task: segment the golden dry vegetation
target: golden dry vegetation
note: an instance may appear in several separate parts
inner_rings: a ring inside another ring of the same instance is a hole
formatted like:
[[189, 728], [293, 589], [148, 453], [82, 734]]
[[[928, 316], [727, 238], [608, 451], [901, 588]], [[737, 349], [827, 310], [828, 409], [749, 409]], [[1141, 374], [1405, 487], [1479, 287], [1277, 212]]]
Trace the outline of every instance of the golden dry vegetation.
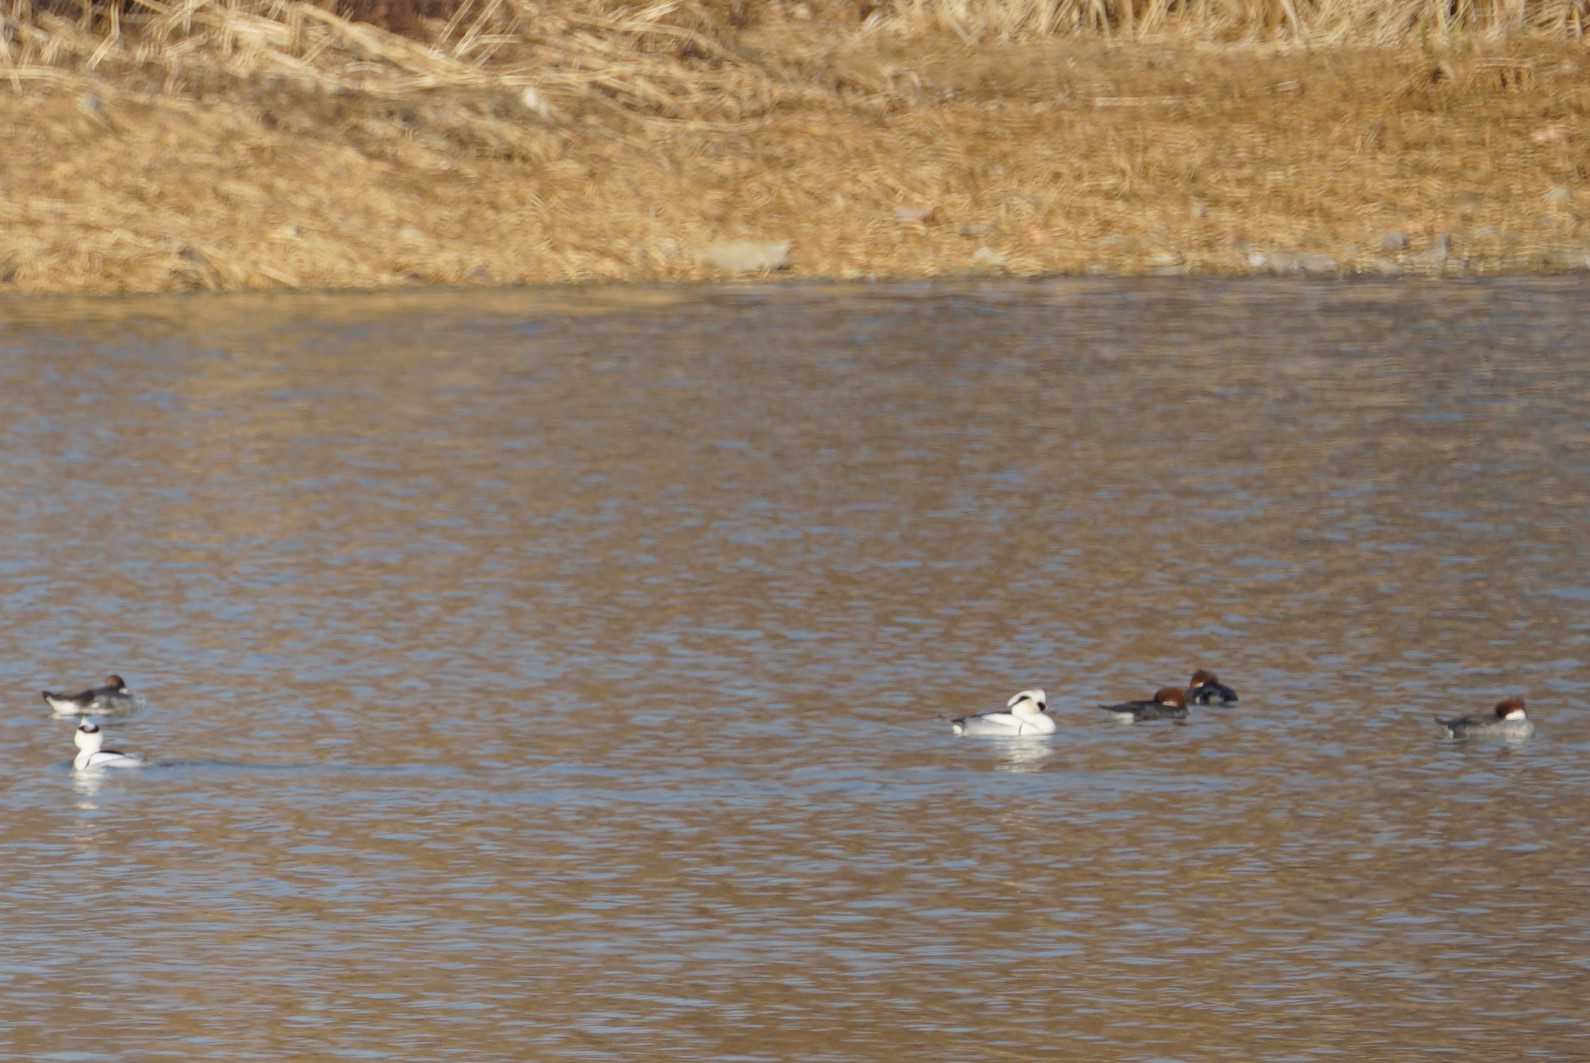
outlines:
[[1589, 265], [1590, 63], [1580, 36], [1586, 2], [1492, 2], [996, 0], [613, 2], [586, 0], [366, 0], [342, 11], [282, 0], [118, 0], [112, 3], [3, 1], [0, 30], [0, 115], [9, 136], [0, 163], [0, 291], [94, 292], [703, 278], [735, 268], [711, 253], [728, 241], [784, 245], [789, 276], [914, 277], [986, 272], [1237, 273], [1258, 270], [1464, 272], [1585, 268]]

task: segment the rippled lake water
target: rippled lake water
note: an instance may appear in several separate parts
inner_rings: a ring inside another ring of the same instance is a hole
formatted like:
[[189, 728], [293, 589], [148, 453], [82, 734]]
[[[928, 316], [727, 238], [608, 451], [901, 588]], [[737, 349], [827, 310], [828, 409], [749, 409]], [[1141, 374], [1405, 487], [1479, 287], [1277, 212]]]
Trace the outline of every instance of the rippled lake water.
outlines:
[[[1031, 1059], [1584, 1059], [1590, 979], [1590, 367], [1581, 281], [1450, 283], [1163, 282], [28, 301], [0, 302], [6, 771], [0, 786], [0, 1054], [5, 1059]], [[143, 772], [74, 777], [70, 722], [51, 718], [38, 691], [82, 688], [115, 671], [139, 694], [138, 712], [106, 726], [112, 744], [150, 757]], [[1185, 681], [1195, 667], [1216, 668], [1242, 700], [1176, 724], [1119, 726], [1093, 706]], [[992, 709], [1029, 685], [1045, 686], [1060, 729], [1048, 742], [956, 739], [945, 717]], [[1484, 711], [1513, 692], [1527, 697], [1538, 733], [1523, 743], [1445, 741], [1430, 715]]]

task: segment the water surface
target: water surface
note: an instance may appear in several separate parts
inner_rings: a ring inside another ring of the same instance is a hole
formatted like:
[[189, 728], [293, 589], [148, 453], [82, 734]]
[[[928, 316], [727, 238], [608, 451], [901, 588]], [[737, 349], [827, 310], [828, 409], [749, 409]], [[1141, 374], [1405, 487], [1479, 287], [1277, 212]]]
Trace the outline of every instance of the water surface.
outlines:
[[[1433, 284], [1111, 283], [19, 301], [0, 304], [6, 703], [0, 795], [0, 1055], [8, 1059], [887, 1059], [1582, 1059], [1590, 966], [1590, 663], [1590, 381], [1581, 284], [1535, 280]], [[95, 684], [116, 670], [144, 702], [108, 743], [153, 758], [143, 773], [73, 778], [69, 723], [51, 719], [37, 691]], [[1186, 680], [1195, 667], [1216, 668], [1243, 700], [1177, 725], [1119, 727], [1092, 706]], [[943, 717], [990, 709], [1029, 685], [1046, 686], [1060, 733], [1047, 743], [956, 740]], [[1429, 715], [1481, 711], [1512, 692], [1527, 696], [1539, 733], [1523, 744], [1444, 742]]]

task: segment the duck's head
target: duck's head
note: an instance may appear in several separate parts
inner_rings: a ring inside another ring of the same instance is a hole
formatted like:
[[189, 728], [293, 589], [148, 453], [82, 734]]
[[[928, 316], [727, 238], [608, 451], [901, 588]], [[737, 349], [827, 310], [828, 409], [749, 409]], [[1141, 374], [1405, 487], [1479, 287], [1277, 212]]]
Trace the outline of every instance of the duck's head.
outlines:
[[97, 752], [101, 749], [103, 741], [101, 730], [96, 724], [89, 722], [83, 722], [78, 727], [74, 736], [74, 743], [78, 749], [90, 753]]
[[1527, 718], [1525, 703], [1521, 697], [1513, 696], [1503, 700], [1496, 705], [1494, 711], [1497, 718], [1501, 720], [1522, 720]]
[[1035, 688], [1023, 691], [1011, 697], [1007, 703], [1008, 710], [1013, 716], [1034, 716], [1046, 712], [1046, 698], [1044, 690]]
[[1157, 691], [1153, 700], [1160, 705], [1179, 708], [1186, 708], [1185, 694], [1180, 688], [1166, 687]]

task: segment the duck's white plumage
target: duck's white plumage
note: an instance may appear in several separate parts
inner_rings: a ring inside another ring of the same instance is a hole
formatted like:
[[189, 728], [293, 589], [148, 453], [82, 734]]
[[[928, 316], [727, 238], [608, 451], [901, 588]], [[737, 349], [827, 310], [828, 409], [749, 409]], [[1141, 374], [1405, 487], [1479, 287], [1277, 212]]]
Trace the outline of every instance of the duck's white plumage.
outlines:
[[74, 737], [74, 743], [79, 750], [73, 762], [74, 769], [80, 771], [109, 768], [143, 767], [143, 761], [138, 757], [113, 750], [103, 750], [103, 735], [97, 724], [85, 723], [78, 727]]
[[1020, 692], [1009, 699], [1006, 711], [967, 716], [952, 720], [952, 730], [957, 735], [1016, 737], [1021, 736], [1040, 736], [1054, 733], [1056, 729], [1055, 720], [1046, 713], [1046, 698], [1043, 689], [1028, 689]]

